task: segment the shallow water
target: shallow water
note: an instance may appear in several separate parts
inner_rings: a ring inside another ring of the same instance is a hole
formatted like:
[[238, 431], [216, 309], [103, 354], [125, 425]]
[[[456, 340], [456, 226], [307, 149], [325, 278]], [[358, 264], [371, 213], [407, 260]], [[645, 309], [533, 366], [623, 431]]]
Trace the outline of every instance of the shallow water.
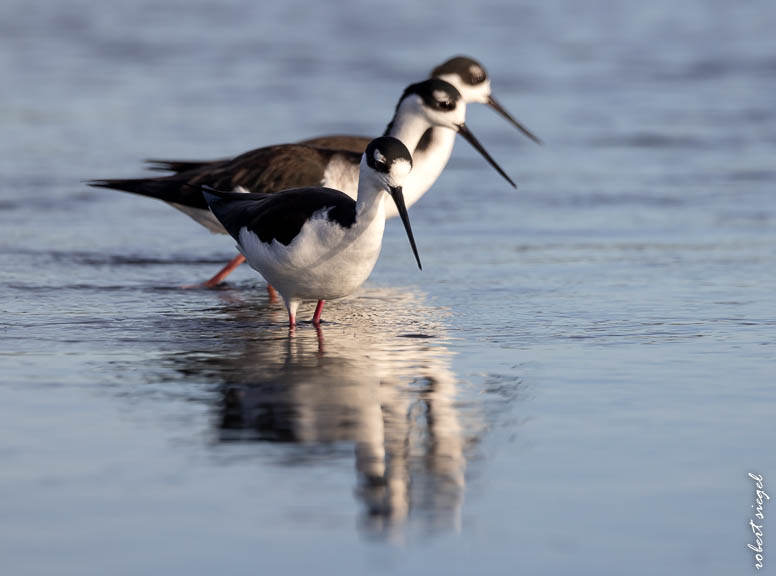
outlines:
[[[235, 2], [4, 2], [0, 7], [0, 175], [0, 554], [6, 574], [262, 573], [274, 569], [294, 573], [610, 573], [744, 573], [753, 566], [748, 525], [754, 493], [749, 470], [774, 480], [776, 294], [776, 107], [776, 9], [772, 3], [601, 3], [582, 9], [572, 2], [393, 3], [388, 5], [286, 3], [274, 6]], [[269, 303], [261, 279], [244, 267], [220, 290], [181, 290], [179, 286], [207, 278], [234, 254], [230, 240], [213, 236], [162, 203], [83, 186], [86, 178], [139, 175], [146, 157], [208, 158], [329, 132], [379, 133], [405, 84], [422, 78], [434, 64], [460, 51], [483, 60], [493, 79], [494, 94], [547, 144], [536, 148], [487, 109], [470, 106], [467, 123], [521, 187], [515, 193], [462, 141], [441, 179], [411, 214], [425, 270], [418, 272], [400, 225], [390, 221], [380, 262], [368, 284], [356, 296], [327, 304], [321, 331], [306, 323], [289, 335], [282, 307]]]

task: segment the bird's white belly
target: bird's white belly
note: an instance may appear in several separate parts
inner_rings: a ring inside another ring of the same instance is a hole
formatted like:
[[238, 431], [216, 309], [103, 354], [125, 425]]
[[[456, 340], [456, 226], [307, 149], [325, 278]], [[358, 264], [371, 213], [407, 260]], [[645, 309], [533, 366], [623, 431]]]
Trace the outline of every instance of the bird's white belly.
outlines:
[[307, 222], [294, 240], [287, 247], [274, 239], [271, 244], [262, 243], [257, 235], [245, 228], [240, 231], [239, 242], [243, 253], [249, 264], [263, 276], [287, 300], [330, 300], [346, 296], [356, 290], [369, 276], [379, 256], [385, 222], [382, 208], [379, 216], [364, 224], [357, 222], [349, 229], [330, 222], [320, 213]]
[[[209, 209], [196, 208], [172, 202], [168, 202], [169, 205], [186, 214], [198, 223], [210, 231], [211, 233], [228, 235], [228, 232]], [[241, 186], [237, 186], [231, 191], [241, 193], [247, 193], [250, 191]]]

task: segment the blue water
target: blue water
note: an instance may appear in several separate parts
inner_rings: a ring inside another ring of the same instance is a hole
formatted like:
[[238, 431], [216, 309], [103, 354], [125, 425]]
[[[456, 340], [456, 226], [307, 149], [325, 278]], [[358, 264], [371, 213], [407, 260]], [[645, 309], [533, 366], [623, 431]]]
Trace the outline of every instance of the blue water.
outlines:
[[[422, 573], [551, 574], [744, 574], [755, 565], [748, 544], [756, 473], [776, 492], [776, 389], [776, 105], [776, 4], [764, 2], [480, 2], [313, 3], [5, 1], [0, 6], [0, 533], [2, 574]], [[178, 289], [210, 276], [234, 254], [231, 241], [211, 234], [160, 202], [84, 186], [83, 179], [141, 175], [144, 157], [208, 158], [331, 132], [381, 133], [404, 86], [457, 52], [479, 58], [491, 73], [494, 95], [547, 143], [538, 148], [484, 107], [470, 106], [466, 123], [520, 185], [514, 192], [461, 140], [445, 173], [410, 214], [425, 270], [417, 271], [400, 224], [390, 221], [380, 262], [368, 284], [352, 298], [327, 304], [321, 333], [305, 324], [290, 336], [282, 307], [268, 302], [263, 282], [245, 266], [218, 291]], [[766, 569], [776, 558], [772, 522], [766, 521]]]

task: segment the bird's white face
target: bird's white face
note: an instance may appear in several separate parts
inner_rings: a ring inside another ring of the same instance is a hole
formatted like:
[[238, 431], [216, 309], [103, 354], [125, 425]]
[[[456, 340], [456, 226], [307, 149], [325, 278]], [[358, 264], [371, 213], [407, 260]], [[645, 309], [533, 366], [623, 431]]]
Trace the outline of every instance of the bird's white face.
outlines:
[[483, 76], [483, 80], [475, 84], [470, 84], [464, 81], [462, 77], [456, 73], [446, 73], [435, 77], [445, 81], [454, 86], [460, 93], [463, 100], [467, 103], [482, 103], [487, 104], [491, 94], [491, 83], [489, 78]]
[[412, 168], [412, 164], [407, 160], [400, 158], [388, 159], [378, 148], [372, 151], [374, 168], [370, 168], [371, 177], [385, 189], [387, 190], [398, 187], [402, 187]]
[[432, 127], [441, 127], [456, 130], [459, 125], [465, 123], [466, 115], [466, 104], [460, 99], [454, 99], [446, 92], [442, 90], [436, 90], [431, 93], [432, 102], [427, 102], [417, 95], [411, 95], [403, 100], [398, 113], [416, 116], [423, 119]]
[[519, 122], [492, 96], [491, 83], [485, 68], [475, 60], [464, 56], [458, 56], [452, 58], [433, 69], [431, 74], [433, 79], [440, 80], [454, 87], [459, 93], [462, 100], [467, 103], [480, 103], [485, 104], [493, 109], [537, 144], [542, 143], [539, 139]]

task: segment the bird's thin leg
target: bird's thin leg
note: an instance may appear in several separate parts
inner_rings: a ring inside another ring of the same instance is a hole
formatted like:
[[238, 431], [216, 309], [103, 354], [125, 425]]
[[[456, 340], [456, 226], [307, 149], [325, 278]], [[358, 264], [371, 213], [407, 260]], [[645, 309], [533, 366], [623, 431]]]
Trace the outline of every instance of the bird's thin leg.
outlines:
[[325, 301], [323, 300], [319, 300], [316, 307], [312, 322], [316, 326], [320, 324], [320, 322], [322, 311]]
[[245, 262], [245, 258], [242, 254], [238, 254], [215, 275], [205, 282], [199, 285], [188, 286], [184, 286], [184, 288], [202, 287], [207, 288], [212, 288], [220, 284], [230, 274], [244, 262]]
[[270, 303], [274, 303], [278, 302], [279, 297], [277, 291], [269, 284], [267, 284], [267, 289], [269, 300]]
[[286, 300], [286, 306], [288, 311], [289, 323], [289, 327], [292, 331], [296, 325], [296, 313], [299, 307], [300, 301], [291, 299], [292, 300]]

